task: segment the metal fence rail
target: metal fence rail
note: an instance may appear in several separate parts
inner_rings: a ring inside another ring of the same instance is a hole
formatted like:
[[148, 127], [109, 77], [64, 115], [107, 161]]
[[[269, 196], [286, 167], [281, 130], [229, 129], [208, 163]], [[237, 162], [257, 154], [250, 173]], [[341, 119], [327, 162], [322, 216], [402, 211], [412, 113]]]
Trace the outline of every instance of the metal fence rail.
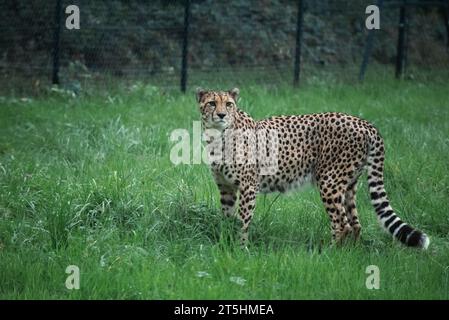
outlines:
[[[408, 67], [419, 67], [427, 70], [449, 68], [449, 1], [378, 0], [377, 4], [381, 9], [381, 29], [369, 31], [365, 29], [366, 7], [373, 1], [355, 0], [350, 2], [334, 0], [313, 1], [309, 0], [280, 1], [240, 1], [220, 2], [209, 0], [156, 1], [116, 1], [103, 2], [54, 0], [50, 1], [18, 1], [0, 4], [0, 44], [3, 52], [0, 58], [0, 73], [5, 80], [17, 77], [34, 81], [68, 84], [88, 80], [100, 81], [109, 77], [123, 79], [139, 79], [163, 86], [179, 87], [184, 92], [189, 85], [233, 83], [249, 79], [255, 83], [276, 84], [280, 82], [290, 82], [296, 86], [325, 72], [340, 78], [364, 79], [371, 62], [387, 70], [395, 65], [395, 75], [400, 78], [407, 74]], [[81, 15], [81, 29], [69, 31], [65, 26], [65, 8], [70, 4], [78, 5]]]

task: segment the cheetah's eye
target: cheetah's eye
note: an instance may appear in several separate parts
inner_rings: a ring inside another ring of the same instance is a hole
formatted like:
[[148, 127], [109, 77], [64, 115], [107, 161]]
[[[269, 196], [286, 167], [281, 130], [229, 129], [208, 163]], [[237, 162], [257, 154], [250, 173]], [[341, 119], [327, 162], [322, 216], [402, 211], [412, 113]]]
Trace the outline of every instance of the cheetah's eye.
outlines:
[[216, 107], [216, 103], [213, 101], [212, 101], [208, 103], [210, 107]]
[[233, 103], [232, 105], [232, 102], [227, 102], [226, 105], [226, 107], [232, 107]]

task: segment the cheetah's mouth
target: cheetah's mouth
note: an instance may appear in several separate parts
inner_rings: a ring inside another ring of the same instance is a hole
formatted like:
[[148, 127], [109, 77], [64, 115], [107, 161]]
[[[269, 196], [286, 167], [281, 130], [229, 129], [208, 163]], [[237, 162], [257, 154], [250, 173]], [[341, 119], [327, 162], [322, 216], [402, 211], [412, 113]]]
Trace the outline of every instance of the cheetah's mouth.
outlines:
[[211, 124], [211, 126], [217, 129], [224, 129], [230, 124], [224, 119], [213, 119], [210, 124]]

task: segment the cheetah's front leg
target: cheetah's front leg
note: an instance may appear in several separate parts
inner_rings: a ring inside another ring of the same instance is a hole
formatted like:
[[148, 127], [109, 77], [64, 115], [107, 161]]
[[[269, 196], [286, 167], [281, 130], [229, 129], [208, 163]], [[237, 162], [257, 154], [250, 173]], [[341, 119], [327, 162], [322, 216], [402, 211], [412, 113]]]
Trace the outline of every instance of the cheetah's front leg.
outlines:
[[223, 214], [227, 217], [230, 217], [234, 215], [235, 211], [235, 206], [237, 198], [237, 189], [231, 186], [224, 185], [222, 184], [218, 184], [218, 187], [220, 191], [220, 198], [221, 206]]
[[253, 211], [255, 207], [256, 192], [255, 187], [246, 185], [240, 188], [240, 201], [239, 214], [239, 218], [242, 222], [242, 226], [241, 233], [240, 243], [242, 247], [246, 247], [248, 243], [248, 228], [251, 221], [253, 215]]

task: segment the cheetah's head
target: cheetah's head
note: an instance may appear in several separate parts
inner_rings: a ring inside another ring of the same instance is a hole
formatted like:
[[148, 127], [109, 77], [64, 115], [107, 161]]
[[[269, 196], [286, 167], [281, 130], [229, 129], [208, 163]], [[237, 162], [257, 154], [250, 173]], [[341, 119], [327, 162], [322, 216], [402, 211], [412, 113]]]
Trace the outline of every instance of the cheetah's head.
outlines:
[[220, 130], [224, 130], [232, 126], [234, 118], [234, 113], [236, 110], [236, 104], [239, 93], [238, 87], [228, 91], [211, 91], [199, 88], [197, 90], [197, 100], [199, 104], [202, 118], [203, 126], [206, 128], [212, 128]]

